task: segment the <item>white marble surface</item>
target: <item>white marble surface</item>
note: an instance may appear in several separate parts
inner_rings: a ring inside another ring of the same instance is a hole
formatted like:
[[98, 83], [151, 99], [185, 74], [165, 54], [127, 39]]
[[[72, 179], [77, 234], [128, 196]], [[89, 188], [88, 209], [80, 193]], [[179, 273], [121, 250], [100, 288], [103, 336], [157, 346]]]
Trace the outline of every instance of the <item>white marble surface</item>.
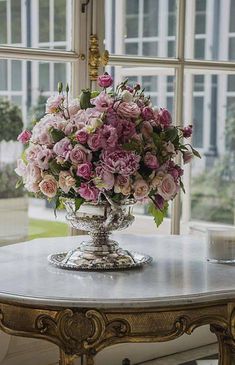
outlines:
[[0, 301], [9, 301], [31, 304], [42, 304], [52, 306], [94, 307], [99, 308], [103, 307], [160, 306], [211, 301], [226, 298], [235, 298], [235, 265], [215, 264], [206, 262], [206, 246], [203, 240], [194, 236], [152, 236], [144, 237], [132, 235], [119, 235], [118, 239], [123, 248], [133, 249], [150, 254], [153, 258], [153, 263], [141, 269], [113, 272], [84, 272], [68, 271], [56, 268], [47, 263], [47, 256], [51, 253], [61, 252], [76, 247], [79, 241], [84, 240], [84, 236], [60, 238], [41, 239], [0, 248]]

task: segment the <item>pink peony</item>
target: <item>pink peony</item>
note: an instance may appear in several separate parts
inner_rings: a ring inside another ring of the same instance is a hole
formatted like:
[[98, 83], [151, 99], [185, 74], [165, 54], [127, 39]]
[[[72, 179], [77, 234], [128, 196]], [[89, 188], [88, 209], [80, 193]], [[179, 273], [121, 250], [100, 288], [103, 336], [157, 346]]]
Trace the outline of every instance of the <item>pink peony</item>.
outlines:
[[82, 198], [83, 198], [87, 201], [91, 201], [96, 202], [98, 199], [100, 192], [96, 187], [91, 185], [87, 183], [81, 183], [81, 185], [78, 190], [78, 192]]
[[101, 155], [101, 159], [103, 163], [104, 169], [112, 173], [117, 173], [126, 176], [132, 175], [133, 174], [138, 170], [139, 166], [140, 156], [131, 151], [121, 150], [123, 149], [118, 149], [112, 152], [108, 151], [103, 151]]
[[95, 172], [96, 173], [95, 184], [100, 190], [104, 189], [106, 190], [110, 190], [113, 188], [114, 184], [114, 175], [111, 173], [105, 170], [104, 170], [102, 166], [97, 166]]
[[76, 180], [72, 176], [69, 171], [60, 171], [59, 176], [59, 183], [58, 181], [59, 187], [64, 191], [62, 192], [68, 193], [71, 188], [75, 186], [76, 182]]
[[46, 196], [49, 198], [53, 198], [56, 194], [57, 192], [58, 184], [56, 180], [53, 176], [48, 174], [49, 175], [45, 175], [43, 179], [39, 184], [40, 191]]
[[113, 84], [113, 80], [111, 76], [107, 73], [104, 74], [98, 77], [98, 85], [101, 87], [105, 88], [109, 87]]
[[30, 163], [29, 163], [26, 168], [26, 179], [33, 182], [38, 182], [42, 179], [41, 170], [39, 167], [34, 164]]
[[92, 99], [91, 100], [91, 104], [95, 105], [97, 111], [101, 112], [105, 112], [111, 107], [113, 103], [113, 99], [107, 94], [105, 92], [101, 92], [98, 96]]
[[159, 168], [159, 163], [156, 156], [152, 154], [150, 153], [152, 152], [147, 152], [144, 157], [144, 161], [145, 165], [151, 169], [155, 170], [155, 169]]
[[25, 130], [21, 132], [17, 138], [17, 140], [23, 143], [24, 144], [28, 143], [31, 137], [32, 133], [30, 131], [26, 130]]
[[166, 174], [163, 178], [159, 187], [158, 188], [158, 194], [162, 196], [163, 199], [167, 201], [173, 198], [177, 192], [177, 186], [175, 182], [173, 177], [169, 174]]
[[138, 118], [141, 112], [137, 104], [133, 102], [127, 103], [128, 102], [123, 102], [119, 104], [118, 103], [117, 112], [120, 116], [121, 116], [125, 118]]
[[58, 95], [49, 97], [46, 103], [46, 113], [50, 113], [53, 114], [59, 112], [60, 107], [61, 107], [64, 100], [64, 97], [60, 94]]
[[32, 144], [25, 150], [25, 152], [27, 161], [30, 162], [35, 163], [37, 160], [39, 153], [41, 153], [42, 147], [43, 146]]
[[97, 151], [101, 149], [103, 144], [103, 140], [102, 136], [100, 132], [95, 132], [97, 133], [90, 134], [87, 141], [88, 145], [92, 151]]
[[70, 153], [70, 159], [72, 163], [76, 165], [81, 164], [85, 162], [90, 161], [91, 158], [90, 151], [85, 148], [84, 146], [77, 144], [72, 150]]
[[77, 141], [81, 143], [82, 144], [86, 144], [89, 135], [88, 134], [85, 130], [82, 129], [80, 130], [76, 133], [76, 137]]
[[76, 173], [78, 177], [79, 176], [87, 180], [89, 180], [91, 176], [92, 172], [92, 164], [90, 162], [87, 162], [83, 163], [79, 165], [78, 165]]
[[48, 149], [46, 146], [42, 146], [41, 150], [38, 153], [35, 162], [35, 164], [43, 170], [47, 170], [49, 167], [49, 161], [51, 160], [52, 156], [52, 150]]
[[72, 149], [73, 148], [71, 143], [69, 139], [70, 138], [65, 137], [59, 141], [54, 145], [53, 150], [55, 153], [57, 155], [64, 158], [66, 161], [69, 158], [70, 154], [70, 153]]
[[141, 200], [148, 196], [149, 191], [149, 187], [146, 181], [142, 179], [137, 179], [133, 186], [134, 190], [134, 196], [136, 200]]
[[192, 152], [190, 151], [184, 151], [183, 154], [183, 160], [184, 164], [190, 163], [192, 160], [194, 156]]
[[141, 114], [144, 120], [149, 120], [154, 119], [154, 113], [152, 108], [146, 106], [146, 107], [143, 108]]

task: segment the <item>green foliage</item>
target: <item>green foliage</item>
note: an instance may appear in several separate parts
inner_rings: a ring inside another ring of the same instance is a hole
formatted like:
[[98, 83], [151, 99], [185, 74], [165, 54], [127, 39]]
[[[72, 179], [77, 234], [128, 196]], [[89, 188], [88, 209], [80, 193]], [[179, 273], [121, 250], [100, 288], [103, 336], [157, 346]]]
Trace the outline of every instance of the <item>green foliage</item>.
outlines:
[[22, 119], [21, 112], [18, 106], [14, 104], [7, 100], [0, 99], [0, 132], [1, 130], [0, 137], [0, 141], [5, 140], [5, 141], [16, 140], [23, 128], [23, 123]]
[[156, 225], [159, 227], [163, 221], [164, 217], [166, 217], [168, 208], [168, 203], [166, 202], [164, 206], [163, 210], [158, 209], [152, 202], [149, 206], [149, 212], [153, 217]]
[[[9, 198], [13, 198], [22, 197], [24, 194], [23, 186], [18, 183], [18, 177], [15, 172], [14, 169], [15, 169], [15, 165], [11, 164], [6, 164], [1, 168], [0, 173], [0, 199]], [[18, 188], [16, 188], [17, 183], [18, 184], [19, 184]]]
[[75, 198], [75, 211], [79, 210], [80, 206], [84, 203], [85, 200], [84, 199], [80, 197], [81, 198]]
[[50, 129], [50, 133], [52, 137], [52, 138], [55, 143], [59, 141], [63, 138], [65, 137], [65, 135], [63, 131], [53, 128]]

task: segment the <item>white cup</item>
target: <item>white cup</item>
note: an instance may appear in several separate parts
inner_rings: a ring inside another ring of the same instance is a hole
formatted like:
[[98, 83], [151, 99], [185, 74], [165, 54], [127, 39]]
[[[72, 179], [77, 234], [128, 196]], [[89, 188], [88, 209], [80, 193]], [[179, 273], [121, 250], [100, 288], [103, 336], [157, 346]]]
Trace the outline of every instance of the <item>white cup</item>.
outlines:
[[211, 262], [220, 263], [235, 263], [235, 227], [230, 227], [226, 228], [208, 228], [207, 233], [207, 260]]

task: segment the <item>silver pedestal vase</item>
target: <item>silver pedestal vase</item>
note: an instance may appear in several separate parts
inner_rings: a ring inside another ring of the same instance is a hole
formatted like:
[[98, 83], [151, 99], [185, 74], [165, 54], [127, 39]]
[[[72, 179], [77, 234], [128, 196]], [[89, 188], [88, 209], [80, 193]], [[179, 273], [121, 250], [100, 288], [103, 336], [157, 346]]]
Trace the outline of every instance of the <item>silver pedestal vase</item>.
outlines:
[[92, 239], [82, 242], [76, 249], [69, 251], [50, 255], [48, 258], [49, 262], [55, 266], [66, 269], [81, 270], [107, 270], [126, 269], [139, 267], [152, 261], [150, 256], [120, 248], [117, 242], [109, 238], [112, 231], [125, 229], [133, 223], [134, 217], [132, 213], [134, 202], [133, 200], [128, 200], [121, 205], [107, 202], [95, 204], [84, 203], [77, 212], [75, 209], [75, 204], [73, 200], [67, 200], [65, 203], [67, 214], [66, 218], [70, 222], [71, 226], [77, 229], [87, 231]]

